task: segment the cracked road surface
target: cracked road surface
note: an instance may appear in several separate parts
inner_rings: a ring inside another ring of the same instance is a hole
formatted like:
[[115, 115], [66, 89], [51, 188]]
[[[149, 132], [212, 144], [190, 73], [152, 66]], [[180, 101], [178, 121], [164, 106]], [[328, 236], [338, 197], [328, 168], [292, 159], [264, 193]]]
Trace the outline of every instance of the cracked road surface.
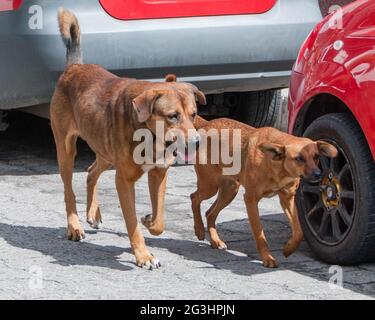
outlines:
[[[0, 135], [0, 299], [7, 299], [175, 299], [372, 299], [375, 295], [375, 263], [343, 268], [344, 287], [329, 286], [330, 266], [317, 260], [304, 242], [298, 251], [287, 259], [282, 256], [282, 249], [291, 232], [276, 198], [261, 202], [260, 212], [272, 252], [281, 265], [276, 269], [266, 269], [261, 265], [249, 227], [241, 193], [218, 217], [218, 229], [228, 246], [228, 251], [212, 250], [207, 241], [198, 241], [194, 236], [189, 194], [195, 189], [195, 175], [192, 167], [176, 167], [170, 169], [166, 198], [166, 231], [159, 237], [152, 236], [142, 227], [148, 246], [153, 254], [161, 260], [162, 269], [150, 271], [139, 268], [135, 265], [114, 184], [114, 171], [108, 171], [100, 178], [99, 189], [103, 222], [101, 229], [93, 231], [85, 221], [86, 192], [85, 188], [86, 170], [94, 158], [85, 143], [79, 145], [74, 177], [74, 184], [80, 218], [86, 233], [86, 239], [79, 243], [66, 240], [66, 216], [64, 207], [62, 183], [58, 174], [54, 146], [48, 121], [13, 112], [9, 117], [12, 124], [8, 131]], [[136, 205], [139, 218], [151, 212], [146, 178], [142, 178], [136, 185]], [[212, 200], [205, 202], [202, 209], [207, 209]]]

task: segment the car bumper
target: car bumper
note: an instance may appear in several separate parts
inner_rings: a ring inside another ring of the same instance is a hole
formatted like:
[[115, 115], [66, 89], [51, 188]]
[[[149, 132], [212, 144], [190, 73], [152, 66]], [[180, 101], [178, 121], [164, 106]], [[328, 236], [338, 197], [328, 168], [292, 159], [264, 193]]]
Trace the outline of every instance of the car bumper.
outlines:
[[[0, 55], [6, 57], [3, 63], [10, 72], [26, 75], [24, 79], [17, 78], [10, 81], [4, 81], [5, 88], [0, 95], [0, 108], [8, 108], [46, 102], [50, 99], [58, 76], [65, 68], [65, 49], [60, 39], [56, 16], [58, 7], [63, 6], [75, 12], [80, 22], [83, 38], [82, 46], [85, 63], [96, 63], [121, 76], [136, 77], [140, 79], [162, 79], [166, 73], [175, 73], [180, 79], [194, 83], [207, 93], [215, 93], [227, 91], [250, 91], [274, 88], [287, 87], [291, 68], [303, 40], [316, 23], [321, 19], [321, 14], [316, 0], [279, 0], [271, 10], [263, 14], [230, 16], [197, 17], [189, 18], [124, 21], [114, 19], [105, 13], [98, 2], [89, 0], [76, 1], [66, 0], [57, 2], [37, 0], [32, 5], [40, 5], [43, 10], [43, 27], [40, 31], [28, 28], [27, 23], [30, 19], [29, 8], [25, 4], [17, 13], [8, 13], [8, 23], [16, 24], [11, 46], [18, 52], [16, 66], [11, 66], [13, 59], [9, 60], [9, 56], [15, 57], [9, 50]], [[20, 71], [19, 61], [23, 62]]]

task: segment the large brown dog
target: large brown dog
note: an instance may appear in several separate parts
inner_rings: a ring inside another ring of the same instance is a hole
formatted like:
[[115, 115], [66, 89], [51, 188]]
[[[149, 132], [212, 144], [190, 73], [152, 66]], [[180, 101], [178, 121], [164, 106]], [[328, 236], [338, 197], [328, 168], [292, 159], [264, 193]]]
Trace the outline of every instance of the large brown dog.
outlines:
[[219, 212], [233, 200], [241, 184], [245, 190], [244, 200], [246, 205], [248, 217], [253, 231], [253, 235], [264, 266], [269, 267], [277, 267], [277, 262], [270, 253], [258, 212], [258, 202], [264, 197], [279, 196], [281, 205], [290, 223], [292, 230], [292, 236], [285, 246], [283, 252], [286, 257], [297, 249], [303, 237], [298, 218], [295, 202], [295, 196], [301, 176], [315, 180], [321, 179], [321, 173], [318, 167], [319, 156], [336, 157], [337, 149], [333, 146], [323, 141], [314, 142], [310, 139], [295, 137], [273, 128], [266, 128], [256, 129], [233, 120], [227, 119], [218, 119], [208, 122], [199, 117], [196, 122], [196, 128], [203, 129], [202, 137], [210, 130], [229, 129], [229, 150], [233, 154], [233, 129], [241, 129], [241, 163], [240, 172], [235, 175], [223, 175], [224, 163], [214, 164], [209, 164], [212, 157], [211, 143], [213, 138], [206, 134], [207, 142], [207, 164], [199, 164], [199, 158], [195, 167], [197, 177], [197, 190], [191, 196], [194, 217], [195, 235], [202, 241], [206, 235], [201, 215], [200, 206], [201, 202], [212, 197], [218, 192], [216, 200], [206, 213], [208, 230], [211, 242], [212, 248], [226, 249], [226, 245], [220, 238], [216, 230], [215, 222]]
[[67, 66], [65, 72], [60, 77], [51, 102], [51, 123], [56, 144], [59, 167], [64, 186], [64, 191], [68, 224], [68, 238], [77, 241], [84, 238], [84, 231], [79, 222], [72, 185], [72, 177], [76, 147], [76, 141], [78, 136], [84, 139], [96, 154], [96, 160], [90, 168], [87, 180], [87, 221], [96, 228], [101, 219], [96, 192], [97, 179], [102, 172], [112, 166], [116, 169], [116, 185], [133, 252], [138, 266], [156, 267], [160, 265], [157, 259], [148, 251], [136, 217], [134, 183], [148, 170], [149, 189], [152, 205], [152, 219], [145, 219], [144, 223], [152, 234], [159, 234], [163, 231], [164, 199], [166, 184], [166, 174], [169, 163], [161, 167], [138, 165], [133, 158], [133, 151], [137, 145], [133, 140], [133, 134], [138, 128], [150, 129], [155, 135], [155, 127], [157, 120], [164, 123], [165, 132], [174, 128], [180, 129], [187, 144], [198, 143], [199, 136], [194, 129], [193, 122], [197, 111], [196, 98], [201, 104], [205, 104], [204, 94], [191, 84], [173, 82], [173, 77], [167, 78], [167, 82], [155, 83], [118, 77], [97, 65], [82, 64], [82, 58], [80, 48], [80, 31], [77, 19], [71, 12], [61, 9], [58, 18], [62, 38], [67, 48]]

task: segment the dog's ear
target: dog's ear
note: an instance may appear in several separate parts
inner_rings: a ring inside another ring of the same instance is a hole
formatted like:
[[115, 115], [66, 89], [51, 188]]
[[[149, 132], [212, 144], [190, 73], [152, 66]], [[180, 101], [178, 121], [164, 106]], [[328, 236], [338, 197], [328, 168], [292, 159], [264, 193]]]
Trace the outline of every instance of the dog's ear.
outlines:
[[197, 89], [193, 91], [195, 92], [194, 93], [196, 97], [196, 99], [199, 103], [201, 105], [205, 105], [207, 104], [206, 99], [206, 98], [203, 92]]
[[319, 152], [320, 155], [332, 158], [336, 157], [338, 155], [338, 151], [337, 148], [330, 144], [324, 141], [316, 141]]
[[153, 107], [157, 99], [160, 97], [161, 93], [155, 90], [147, 90], [135, 98], [133, 99], [132, 103], [133, 107], [136, 112], [138, 120], [140, 123], [147, 121], [148, 119], [151, 115], [153, 111]]
[[267, 156], [268, 156], [273, 160], [282, 160], [285, 156], [285, 146], [278, 144], [267, 142], [263, 142], [265, 143], [262, 143], [258, 146], [261, 151]]
[[206, 98], [203, 92], [199, 90], [196, 86], [190, 83], [179, 82], [177, 85], [178, 88], [192, 91], [195, 97], [195, 100], [201, 105], [207, 105]]
[[175, 74], [167, 74], [165, 77], [165, 81], [168, 82], [177, 82], [177, 78]]

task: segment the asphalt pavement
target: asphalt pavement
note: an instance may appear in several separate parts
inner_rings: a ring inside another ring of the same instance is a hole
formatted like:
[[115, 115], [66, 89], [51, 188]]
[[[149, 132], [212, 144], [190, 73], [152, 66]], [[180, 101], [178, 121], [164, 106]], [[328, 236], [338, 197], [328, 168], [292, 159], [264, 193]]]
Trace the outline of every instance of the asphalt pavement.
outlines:
[[[66, 240], [66, 217], [63, 196], [63, 187], [58, 173], [54, 145], [48, 121], [13, 113], [8, 117], [12, 124], [6, 132], [0, 133], [0, 299], [249, 299], [371, 299], [375, 297], [375, 263], [341, 268], [328, 265], [318, 260], [304, 241], [298, 251], [287, 259], [282, 256], [282, 248], [289, 238], [290, 230], [276, 197], [261, 202], [260, 209], [262, 220], [272, 253], [278, 259], [280, 266], [276, 269], [267, 269], [262, 266], [251, 235], [241, 191], [235, 200], [218, 217], [218, 230], [229, 247], [227, 251], [213, 250], [207, 241], [198, 241], [194, 235], [192, 214], [189, 195], [194, 191], [196, 180], [193, 168], [189, 166], [170, 168], [166, 198], [166, 231], [159, 237], [152, 236], [142, 227], [149, 249], [163, 263], [160, 269], [151, 271], [139, 268], [135, 265], [115, 188], [113, 169], [103, 174], [99, 183], [99, 194], [103, 219], [101, 229], [93, 231], [85, 221], [86, 197], [86, 170], [95, 157], [84, 143], [80, 142], [74, 177], [74, 186], [80, 218], [87, 238], [79, 243]], [[144, 176], [136, 185], [136, 207], [139, 218], [151, 212], [147, 181]], [[212, 203], [212, 199], [203, 204], [203, 210]]]

